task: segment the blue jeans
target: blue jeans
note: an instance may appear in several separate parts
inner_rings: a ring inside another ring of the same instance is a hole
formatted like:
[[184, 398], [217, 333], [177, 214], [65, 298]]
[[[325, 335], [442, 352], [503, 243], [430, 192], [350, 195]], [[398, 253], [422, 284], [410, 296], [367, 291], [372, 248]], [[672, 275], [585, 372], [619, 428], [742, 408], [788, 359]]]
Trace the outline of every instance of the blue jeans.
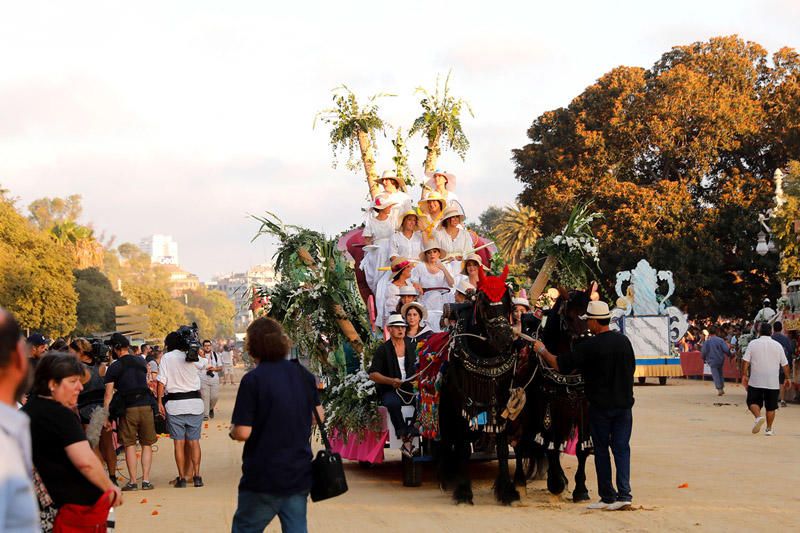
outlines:
[[[594, 446], [595, 464], [598, 486], [598, 492], [602, 501], [606, 503], [612, 503], [616, 501], [632, 501], [630, 482], [630, 447], [629, 443], [632, 430], [632, 410], [617, 408], [606, 409], [590, 406], [589, 413], [589, 420]], [[616, 469], [616, 480], [617, 490], [614, 489], [611, 478], [611, 463], [609, 449], [613, 452]]]
[[724, 389], [724, 384], [723, 367], [721, 363], [719, 366], [710, 365], [709, 364], [714, 384], [717, 390], [721, 390]]
[[278, 515], [283, 533], [307, 533], [307, 492], [288, 496], [279, 496], [242, 490], [238, 492], [238, 505], [233, 520], [231, 533], [262, 533], [275, 516]]

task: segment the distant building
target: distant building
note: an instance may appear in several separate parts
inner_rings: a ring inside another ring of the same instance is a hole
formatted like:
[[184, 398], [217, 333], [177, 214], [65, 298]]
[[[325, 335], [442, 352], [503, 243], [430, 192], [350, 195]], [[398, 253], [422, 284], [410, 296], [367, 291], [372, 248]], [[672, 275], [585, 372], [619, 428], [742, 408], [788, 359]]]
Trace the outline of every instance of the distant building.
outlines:
[[167, 264], [163, 266], [170, 276], [169, 281], [170, 289], [170, 293], [173, 298], [180, 297], [189, 291], [198, 289], [200, 287], [201, 283], [198, 277], [194, 274], [185, 271], [176, 265]]
[[166, 235], [155, 234], [142, 240], [140, 244], [140, 248], [151, 256], [151, 262], [155, 264], [172, 265], [179, 265], [178, 246], [177, 242], [170, 236]]
[[236, 309], [235, 326], [236, 331], [243, 331], [252, 320], [253, 316], [250, 306], [253, 301], [253, 289], [260, 287], [273, 287], [277, 282], [276, 276], [273, 266], [268, 263], [251, 267], [247, 272], [216, 276], [211, 282], [206, 284], [206, 288], [219, 290], [225, 293], [234, 304]]

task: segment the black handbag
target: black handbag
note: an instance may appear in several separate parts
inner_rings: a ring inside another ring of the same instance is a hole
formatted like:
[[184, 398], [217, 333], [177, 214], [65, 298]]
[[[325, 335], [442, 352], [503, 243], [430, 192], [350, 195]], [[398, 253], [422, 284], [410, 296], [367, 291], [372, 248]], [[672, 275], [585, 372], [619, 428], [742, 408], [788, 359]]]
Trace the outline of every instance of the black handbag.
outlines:
[[315, 405], [313, 411], [325, 448], [319, 451], [312, 463], [312, 485], [310, 493], [311, 501], [316, 502], [335, 497], [347, 492], [348, 488], [342, 461], [340, 454], [331, 452], [330, 442], [327, 437], [324, 424], [321, 420]]

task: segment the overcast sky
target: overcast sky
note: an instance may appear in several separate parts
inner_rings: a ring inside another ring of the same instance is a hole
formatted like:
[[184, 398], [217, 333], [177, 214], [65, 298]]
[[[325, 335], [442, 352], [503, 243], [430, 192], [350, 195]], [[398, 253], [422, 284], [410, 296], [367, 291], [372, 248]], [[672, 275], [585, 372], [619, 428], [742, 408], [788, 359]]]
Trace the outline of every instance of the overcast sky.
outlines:
[[[332, 89], [344, 82], [363, 98], [380, 91], [399, 95], [382, 102], [382, 115], [390, 125], [407, 128], [418, 113], [416, 86], [432, 87], [437, 74], [453, 69], [453, 91], [470, 101], [476, 117], [463, 119], [472, 147], [465, 161], [446, 153], [438, 165], [459, 175], [459, 193], [471, 219], [490, 204], [511, 204], [520, 190], [510, 159], [511, 149], [525, 145], [528, 125], [542, 112], [565, 105], [602, 74], [620, 64], [650, 67], [669, 47], [734, 33], [764, 45], [771, 53], [783, 46], [800, 47], [800, 3], [795, 0], [515, 2], [360, 1], [250, 2], [241, 1], [77, 2], [3, 2], [0, 10], [0, 183], [25, 205], [40, 196], [83, 195], [84, 221], [122, 242], [135, 242], [152, 233], [171, 234], [178, 242], [182, 266], [207, 280], [216, 273], [241, 270], [271, 258], [273, 247], [267, 240], [250, 242], [257, 226], [247, 215], [273, 211], [285, 221], [333, 234], [357, 222], [366, 191], [363, 175], [332, 166], [325, 127], [312, 128], [315, 112], [330, 105]], [[379, 140], [378, 168], [390, 168], [392, 152], [389, 139]], [[424, 151], [420, 141], [410, 143], [412, 168], [420, 174]]]

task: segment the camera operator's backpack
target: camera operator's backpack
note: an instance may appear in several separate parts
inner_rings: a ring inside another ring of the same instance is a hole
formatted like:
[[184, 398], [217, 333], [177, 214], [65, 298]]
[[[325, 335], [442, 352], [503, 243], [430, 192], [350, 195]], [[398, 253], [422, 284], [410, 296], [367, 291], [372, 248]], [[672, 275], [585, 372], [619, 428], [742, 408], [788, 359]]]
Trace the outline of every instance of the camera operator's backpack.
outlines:
[[[148, 395], [151, 405], [154, 399], [150, 389], [146, 387], [142, 389], [134, 389], [127, 391], [116, 390], [109, 405], [109, 420], [116, 420], [123, 417], [127, 408], [128, 404], [142, 397], [142, 395]], [[115, 382], [115, 386], [119, 383], [124, 375], [131, 369], [135, 370], [139, 367], [134, 366], [133, 359], [128, 362], [128, 358], [139, 357], [132, 355], [127, 355], [118, 360], [123, 368]], [[147, 373], [146, 366], [143, 371]]]

